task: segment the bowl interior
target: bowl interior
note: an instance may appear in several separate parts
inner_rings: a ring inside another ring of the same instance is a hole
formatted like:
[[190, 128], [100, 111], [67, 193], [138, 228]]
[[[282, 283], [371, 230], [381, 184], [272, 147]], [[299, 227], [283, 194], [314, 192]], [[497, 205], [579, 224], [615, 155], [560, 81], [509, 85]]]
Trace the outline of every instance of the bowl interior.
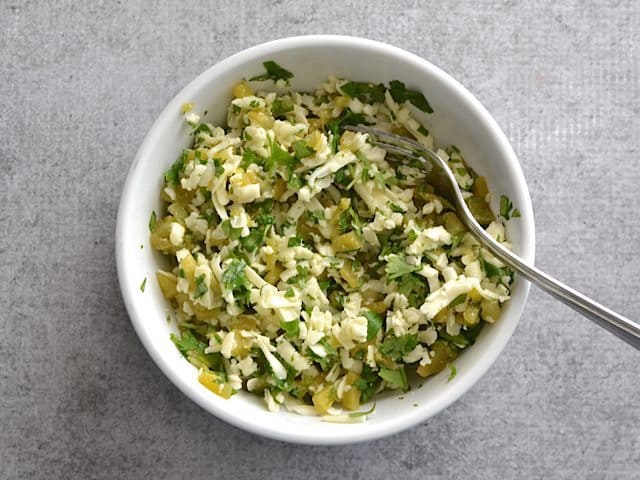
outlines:
[[[302, 443], [331, 444], [367, 440], [390, 434], [425, 420], [455, 400], [483, 375], [503, 348], [517, 324], [528, 293], [528, 283], [517, 279], [511, 299], [498, 323], [484, 329], [474, 346], [456, 360], [457, 376], [448, 383], [448, 369], [404, 394], [387, 393], [378, 399], [375, 413], [363, 424], [333, 424], [320, 422], [318, 418], [301, 416], [284, 412], [274, 414], [267, 411], [261, 399], [243, 392], [226, 401], [211, 393], [198, 383], [196, 369], [184, 360], [168, 336], [176, 327], [166, 320], [170, 308], [163, 298], [155, 279], [155, 273], [163, 259], [149, 245], [148, 221], [151, 211], [161, 212], [163, 207], [159, 198], [163, 173], [192, 141], [180, 111], [183, 102], [193, 102], [198, 113], [207, 110], [206, 120], [215, 124], [223, 124], [232, 86], [240, 80], [263, 72], [261, 61], [274, 60], [295, 74], [291, 82], [296, 90], [311, 90], [331, 74], [355, 80], [387, 83], [395, 78], [423, 92], [436, 112], [422, 119], [435, 136], [438, 147], [453, 144], [459, 147], [471, 167], [488, 178], [495, 212], [500, 194], [506, 194], [521, 212], [522, 217], [507, 222], [507, 231], [514, 250], [529, 262], [533, 262], [534, 242], [533, 219], [530, 199], [521, 169], [509, 144], [496, 124], [479, 102], [453, 79], [429, 63], [402, 50], [372, 41], [349, 37], [313, 36], [284, 39], [248, 49], [212, 67], [197, 78], [172, 100], [152, 127], [142, 145], [129, 172], [120, 205], [116, 238], [118, 270], [123, 296], [133, 324], [145, 347], [166, 375], [186, 394], [206, 409], [232, 424], [269, 437]], [[145, 291], [141, 292], [139, 286], [147, 278]]]

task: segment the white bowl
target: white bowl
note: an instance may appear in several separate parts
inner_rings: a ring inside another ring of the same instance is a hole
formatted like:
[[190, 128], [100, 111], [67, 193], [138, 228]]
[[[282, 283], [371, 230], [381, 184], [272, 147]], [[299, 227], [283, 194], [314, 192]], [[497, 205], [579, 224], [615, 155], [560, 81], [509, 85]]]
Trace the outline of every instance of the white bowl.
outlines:
[[[170, 333], [177, 328], [166, 321], [169, 305], [164, 301], [154, 275], [163, 259], [149, 247], [148, 219], [151, 211], [162, 212], [159, 196], [163, 174], [192, 139], [179, 110], [184, 102], [193, 102], [199, 111], [208, 110], [207, 120], [215, 124], [223, 122], [232, 86], [240, 80], [263, 72], [262, 61], [273, 60], [296, 74], [291, 83], [295, 89], [312, 89], [330, 74], [355, 80], [387, 83], [395, 78], [423, 92], [436, 112], [425, 119], [439, 145], [457, 144], [470, 165], [479, 173], [487, 177], [494, 200], [494, 212], [501, 193], [507, 195], [520, 210], [521, 217], [508, 222], [507, 231], [515, 252], [532, 264], [534, 257], [534, 223], [530, 198], [522, 171], [510, 144], [494, 120], [477, 99], [454, 79], [425, 60], [398, 48], [366, 39], [341, 36], [303, 36], [277, 40], [247, 49], [224, 60], [205, 71], [182, 90], [167, 106], [152, 126], [141, 146], [128, 173], [119, 208], [116, 233], [116, 258], [121, 289], [130, 318], [144, 346], [167, 377], [190, 398], [217, 417], [245, 430], [268, 437], [291, 442], [311, 444], [341, 444], [371, 440], [395, 433], [420, 423], [439, 412], [464, 394], [491, 366], [511, 336], [519, 320], [528, 294], [529, 284], [521, 279], [516, 280], [512, 296], [498, 322], [483, 329], [475, 344], [456, 359], [457, 375], [448, 383], [448, 369], [424, 382], [423, 386], [402, 394], [387, 393], [378, 399], [375, 412], [362, 424], [341, 424], [323, 423], [316, 417], [305, 417], [285, 412], [269, 413], [261, 398], [242, 392], [225, 401], [198, 383], [196, 369], [184, 359], [170, 340]], [[139, 289], [144, 278], [148, 278], [144, 292]]]

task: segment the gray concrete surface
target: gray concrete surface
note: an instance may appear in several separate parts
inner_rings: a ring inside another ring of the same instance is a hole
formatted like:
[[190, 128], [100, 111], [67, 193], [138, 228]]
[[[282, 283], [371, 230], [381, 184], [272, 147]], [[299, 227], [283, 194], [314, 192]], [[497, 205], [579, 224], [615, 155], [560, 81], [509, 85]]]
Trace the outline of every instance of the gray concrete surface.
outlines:
[[48, 2], [0, 0], [0, 294], [0, 478], [400, 478], [640, 478], [640, 354], [535, 289], [513, 339], [489, 373], [459, 402], [425, 424], [388, 439], [342, 448], [301, 447], [262, 439], [230, 427], [194, 405], [165, 378], [143, 350], [130, 325], [117, 284], [114, 256], [114, 228], [118, 201], [127, 168], [152, 121], [178, 89], [211, 64], [243, 48], [277, 37], [309, 33], [338, 33], [360, 35], [392, 43], [425, 57], [458, 78], [489, 108], [513, 144], [529, 182], [537, 219], [537, 264], [633, 318], [640, 319], [640, 217], [638, 213], [640, 126], [640, 4], [632, 1], [556, 1], [389, 2], [374, 9], [369, 2], [355, 0], [219, 2]]

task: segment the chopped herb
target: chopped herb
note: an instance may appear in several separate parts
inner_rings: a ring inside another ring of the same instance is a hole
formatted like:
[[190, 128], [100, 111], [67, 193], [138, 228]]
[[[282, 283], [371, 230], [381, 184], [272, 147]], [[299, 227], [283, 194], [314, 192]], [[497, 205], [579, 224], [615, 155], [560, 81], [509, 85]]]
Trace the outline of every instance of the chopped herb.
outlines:
[[273, 199], [266, 199], [266, 200], [257, 204], [259, 207], [257, 216], [255, 218], [256, 223], [259, 225], [275, 225], [275, 218], [272, 213], [273, 205]]
[[451, 235], [452, 240], [450, 245], [450, 249], [454, 249], [455, 248], [459, 245], [463, 238], [466, 232], [462, 232], [460, 233]]
[[364, 311], [362, 315], [367, 319], [367, 336], [366, 340], [369, 341], [373, 339], [381, 328], [383, 323], [383, 320], [381, 316], [369, 310]]
[[468, 294], [464, 293], [457, 296], [452, 300], [448, 306], [450, 308], [463, 303], [466, 299]]
[[168, 185], [177, 186], [179, 183], [180, 177], [180, 173], [183, 169], [185, 165], [187, 154], [187, 150], [184, 150], [182, 154], [174, 163], [169, 170], [166, 171], [164, 175], [165, 181]]
[[449, 382], [456, 376], [457, 372], [455, 365], [451, 364], [450, 367], [450, 373], [447, 379], [447, 382]]
[[292, 101], [289, 97], [283, 97], [279, 98], [276, 98], [273, 102], [271, 106], [271, 112], [274, 117], [278, 117], [290, 112], [294, 111], [294, 105]]
[[156, 215], [155, 211], [152, 211], [148, 225], [150, 232], [154, 232], [156, 229]]
[[285, 332], [285, 336], [290, 339], [298, 337], [300, 332], [300, 323], [297, 319], [289, 322], [280, 322], [280, 326]]
[[290, 177], [287, 183], [287, 185], [291, 188], [295, 190], [299, 190], [304, 184], [304, 182], [303, 178], [294, 173], [290, 176]]
[[184, 357], [197, 367], [204, 366], [214, 370], [219, 370], [222, 366], [222, 357], [220, 353], [205, 353], [205, 350], [208, 345], [196, 337], [190, 329], [184, 329], [179, 337], [173, 333], [169, 336], [173, 342]]
[[428, 283], [421, 277], [414, 273], [410, 273], [395, 280], [398, 282], [398, 291], [407, 297], [410, 306], [416, 308], [423, 304], [425, 299], [429, 292]]
[[195, 278], [195, 286], [194, 299], [197, 299], [202, 297], [208, 291], [208, 287], [205, 282], [205, 278], [206, 278], [205, 274], [202, 274]]
[[367, 402], [371, 398], [378, 388], [381, 378], [374, 372], [373, 372], [369, 365], [365, 364], [360, 375], [360, 378], [355, 381], [354, 384], [362, 393], [362, 401]]
[[393, 203], [389, 202], [388, 205], [392, 212], [399, 213], [403, 213], [406, 211], [403, 209], [399, 206]]
[[290, 237], [288, 240], [288, 247], [291, 247], [300, 246], [303, 244], [303, 240], [302, 237], [298, 236], [293, 236], [295, 237]]
[[147, 283], [147, 278], [145, 277], [140, 286], [140, 291], [143, 292], [145, 291], [146, 281]]
[[392, 334], [387, 336], [380, 346], [378, 348], [381, 353], [389, 357], [393, 360], [398, 360], [402, 357], [410, 352], [417, 346], [418, 343], [417, 334], [408, 334], [397, 336]]
[[351, 169], [351, 165], [347, 165], [336, 172], [334, 177], [334, 181], [339, 185], [346, 186], [350, 184], [353, 178]]
[[392, 97], [396, 102], [401, 103], [408, 101], [414, 105], [417, 108], [426, 113], [433, 113], [433, 110], [427, 100], [422, 93], [415, 90], [411, 90], [407, 89], [404, 83], [397, 80], [394, 80], [389, 83], [389, 90]]
[[180, 268], [178, 274], [179, 277], [181, 278], [185, 278], [185, 273], [183, 268]]
[[244, 169], [246, 170], [249, 165], [254, 164], [260, 164], [260, 163], [256, 154], [251, 150], [247, 149], [248, 150], [245, 150], [243, 154], [242, 159], [240, 166]]
[[269, 160], [276, 166], [285, 166], [291, 176], [295, 167], [299, 162], [295, 157], [281, 147], [278, 143], [274, 141], [270, 141], [271, 147], [271, 155]]
[[212, 136], [212, 131], [208, 124], [204, 123], [200, 123], [195, 127], [194, 128], [192, 133], [195, 137], [202, 132], [205, 132]]
[[448, 341], [454, 345], [460, 348], [465, 348], [473, 343], [470, 339], [466, 338], [463, 334], [453, 335], [448, 334], [445, 329], [438, 332], [438, 336]]
[[364, 115], [361, 113], [354, 113], [348, 108], [343, 111], [341, 115], [327, 124], [328, 129], [332, 135], [331, 147], [333, 152], [336, 152], [338, 145], [341, 132], [346, 125], [355, 125], [362, 124], [367, 125]]
[[298, 286], [300, 288], [304, 288], [308, 279], [308, 267], [301, 265], [297, 265], [296, 268], [298, 274], [287, 280], [287, 284], [294, 285]]
[[379, 375], [382, 379], [386, 381], [388, 386], [392, 389], [401, 389], [405, 391], [408, 390], [408, 383], [406, 373], [404, 367], [401, 367], [397, 369], [389, 369], [381, 367], [379, 371]]
[[230, 220], [226, 220], [221, 223], [222, 229], [229, 239], [230, 240], [238, 240], [240, 237], [242, 230], [241, 228], [235, 228], [231, 226], [231, 224]]
[[247, 282], [245, 271], [247, 265], [244, 260], [240, 260], [233, 258], [225, 270], [222, 275], [222, 280], [224, 287], [228, 290], [235, 290], [241, 287], [246, 286]]
[[288, 287], [285, 293], [285, 297], [290, 298], [294, 297], [295, 295], [295, 293], [293, 289], [294, 288]]
[[255, 228], [252, 228], [248, 236], [242, 237], [241, 236], [240, 241], [245, 250], [251, 253], [255, 252], [264, 242], [264, 238], [269, 227], [269, 225], [262, 225]]
[[385, 268], [385, 272], [386, 272], [389, 280], [392, 280], [416, 271], [420, 268], [412, 266], [407, 263], [397, 255], [389, 255], [387, 258], [387, 264]]
[[514, 209], [512, 213], [513, 205], [510, 199], [506, 195], [501, 195], [500, 200], [500, 214], [506, 221], [513, 217], [520, 217], [521, 215], [519, 209]]
[[266, 72], [265, 74], [255, 76], [249, 79], [252, 81], [258, 81], [271, 80], [275, 82], [282, 79], [288, 82], [294, 75], [290, 72], [279, 65], [273, 60], [262, 62]]
[[221, 161], [218, 159], [213, 159], [214, 167], [214, 172], [217, 178], [224, 173], [224, 168], [222, 165]]
[[488, 278], [491, 278], [497, 276], [501, 277], [509, 274], [505, 269], [499, 268], [482, 258], [481, 261], [483, 267]]
[[324, 96], [315, 97], [313, 101], [314, 105], [319, 106], [323, 104], [324, 103], [328, 103], [329, 99], [327, 95], [322, 95]]
[[466, 168], [456, 168], [457, 173], [461, 176], [463, 176], [467, 175], [468, 172], [467, 172]]
[[368, 104], [375, 103], [384, 103], [386, 88], [381, 84], [375, 84], [363, 82], [349, 82], [339, 87], [339, 88], [343, 93], [352, 98], [356, 98], [363, 102]]
[[296, 158], [301, 159], [309, 156], [313, 154], [314, 150], [308, 146], [306, 142], [300, 140], [293, 143], [294, 153]]
[[316, 210], [314, 211], [308, 211], [306, 215], [308, 219], [310, 219], [313, 223], [317, 223], [321, 220], [325, 220], [325, 215], [323, 210]]
[[425, 136], [425, 137], [429, 135], [429, 130], [428, 130], [423, 126], [421, 125], [417, 130], [421, 135]]

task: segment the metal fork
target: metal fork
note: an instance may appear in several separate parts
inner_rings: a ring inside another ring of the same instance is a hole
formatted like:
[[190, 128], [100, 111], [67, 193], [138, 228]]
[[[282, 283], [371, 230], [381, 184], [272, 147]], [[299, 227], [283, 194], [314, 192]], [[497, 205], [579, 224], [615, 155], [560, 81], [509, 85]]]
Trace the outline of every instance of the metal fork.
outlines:
[[473, 216], [464, 199], [453, 174], [446, 162], [439, 157], [436, 153], [414, 140], [376, 129], [358, 125], [344, 127], [353, 131], [368, 134], [373, 144], [386, 150], [396, 156], [417, 161], [424, 167], [426, 174], [439, 188], [438, 193], [454, 205], [462, 222], [483, 247], [504, 263], [512, 268], [526, 279], [588, 318], [601, 327], [640, 350], [640, 325], [609, 309], [548, 275], [534, 266], [526, 263], [518, 256], [507, 249], [486, 232]]

